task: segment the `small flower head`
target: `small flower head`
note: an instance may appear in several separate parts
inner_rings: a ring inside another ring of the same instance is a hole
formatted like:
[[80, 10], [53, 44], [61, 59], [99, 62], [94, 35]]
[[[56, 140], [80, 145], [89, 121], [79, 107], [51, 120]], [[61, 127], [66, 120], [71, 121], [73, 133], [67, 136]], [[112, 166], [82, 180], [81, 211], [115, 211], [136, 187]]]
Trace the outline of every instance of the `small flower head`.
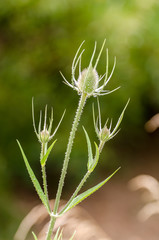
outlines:
[[99, 139], [102, 141], [104, 141], [109, 138], [110, 132], [110, 131], [105, 124], [104, 126], [99, 132]]
[[[115, 89], [111, 91], [105, 90], [104, 89], [107, 84], [111, 78], [115, 68], [116, 62], [116, 57], [114, 60], [114, 65], [112, 71], [108, 77], [108, 49], [106, 49], [106, 63], [107, 61], [106, 67], [106, 71], [104, 75], [100, 77], [99, 76], [97, 71], [96, 68], [98, 64], [102, 51], [103, 51], [106, 40], [104, 40], [103, 44], [97, 58], [95, 63], [93, 67], [93, 62], [96, 50], [96, 41], [94, 48], [92, 56], [88, 67], [85, 69], [81, 71], [81, 63], [82, 55], [84, 51], [84, 49], [82, 50], [80, 54], [79, 53], [82, 46], [84, 42], [83, 41], [76, 53], [72, 64], [72, 83], [69, 83], [65, 78], [61, 72], [61, 74], [64, 80], [64, 83], [75, 90], [80, 94], [84, 93], [88, 96], [86, 97], [105, 95], [110, 93], [118, 89], [118, 88]], [[78, 65], [79, 67], [79, 75], [77, 79], [76, 81], [75, 73]], [[100, 84], [100, 80], [104, 79], [102, 84]]]
[[79, 90], [80, 93], [84, 92], [90, 95], [94, 93], [94, 92], [97, 88], [98, 87], [98, 83], [99, 79], [97, 71], [91, 67], [90, 70], [86, 69], [83, 70], [79, 76], [77, 82], [77, 86]]
[[47, 130], [42, 130], [40, 133], [39, 139], [40, 137], [41, 142], [48, 142], [49, 140], [50, 135], [48, 130], [46, 129]]
[[129, 99], [125, 106], [118, 120], [116, 125], [112, 131], [111, 132], [112, 124], [112, 119], [110, 122], [109, 127], [107, 126], [108, 124], [109, 119], [108, 118], [103, 128], [102, 129], [101, 116], [99, 101], [97, 101], [98, 103], [98, 116], [96, 121], [95, 118], [94, 105], [93, 108], [93, 120], [96, 134], [100, 141], [101, 142], [105, 143], [106, 142], [113, 138], [120, 130], [121, 129], [118, 129], [120, 125], [124, 115], [124, 113], [128, 105], [129, 101]]
[[35, 125], [34, 110], [34, 104], [32, 99], [32, 111], [33, 125], [35, 133], [38, 139], [41, 143], [46, 143], [50, 141], [54, 136], [58, 129], [61, 123], [65, 113], [65, 110], [56, 128], [52, 134], [51, 131], [52, 133], [53, 116], [53, 108], [51, 111], [51, 115], [49, 123], [49, 126], [47, 126], [47, 104], [45, 108], [44, 122], [43, 129], [42, 129], [41, 125], [42, 117], [42, 113], [40, 110], [40, 117], [38, 131], [37, 130]]

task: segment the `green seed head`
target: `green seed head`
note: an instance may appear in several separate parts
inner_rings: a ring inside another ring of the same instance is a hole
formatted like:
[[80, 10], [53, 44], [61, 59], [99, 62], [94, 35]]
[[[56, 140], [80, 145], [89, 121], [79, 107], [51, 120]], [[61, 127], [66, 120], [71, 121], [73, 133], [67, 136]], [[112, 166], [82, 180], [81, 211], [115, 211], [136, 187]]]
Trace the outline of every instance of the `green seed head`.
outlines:
[[77, 82], [78, 90], [79, 88], [80, 93], [86, 93], [91, 96], [97, 88], [98, 87], [98, 83], [99, 79], [97, 71], [96, 71], [92, 66], [88, 68], [83, 70], [80, 75]]
[[101, 141], [105, 141], [109, 138], [110, 132], [108, 128], [106, 127], [108, 126], [104, 126], [103, 130], [102, 128], [101, 131], [99, 133], [99, 138]]
[[44, 143], [48, 142], [49, 140], [50, 135], [48, 131], [47, 130], [43, 130], [42, 132], [41, 130], [40, 137], [40, 141]]

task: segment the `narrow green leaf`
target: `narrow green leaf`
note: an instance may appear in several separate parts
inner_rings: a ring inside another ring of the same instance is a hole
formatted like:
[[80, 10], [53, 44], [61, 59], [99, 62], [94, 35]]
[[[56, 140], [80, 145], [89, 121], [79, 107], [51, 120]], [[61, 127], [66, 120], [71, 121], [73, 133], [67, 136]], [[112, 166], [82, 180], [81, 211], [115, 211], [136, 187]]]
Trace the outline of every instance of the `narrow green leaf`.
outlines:
[[75, 231], [72, 236], [69, 240], [73, 240], [73, 239], [75, 235], [76, 231]]
[[58, 240], [62, 240], [62, 231], [64, 230], [61, 230], [61, 232], [58, 238]]
[[89, 189], [76, 197], [75, 197], [65, 210], [63, 213], [67, 212], [69, 210], [78, 204], [93, 193], [103, 186], [120, 168], [119, 168], [116, 170], [107, 178], [106, 179], [95, 186]]
[[33, 236], [35, 240], [39, 240], [38, 239], [34, 232], [32, 232]]
[[35, 175], [32, 169], [31, 168], [29, 163], [23, 150], [18, 140], [17, 141], [17, 142], [21, 151], [26, 167], [30, 177], [37, 192], [39, 197], [41, 200], [43, 204], [44, 204], [48, 211], [49, 213], [49, 210], [47, 206], [47, 203], [45, 195]]
[[98, 123], [98, 116], [96, 121], [95, 119], [95, 115], [94, 104], [92, 104], [93, 118], [93, 122], [95, 131], [98, 137], [99, 134]]
[[99, 149], [96, 143], [94, 142], [96, 148], [96, 152], [94, 160], [93, 161], [93, 165], [92, 163], [90, 170], [89, 168], [89, 172], [92, 172], [95, 168], [98, 162], [99, 158]]
[[116, 132], [120, 125], [124, 115], [126, 109], [130, 101], [130, 100], [129, 98], [120, 116], [114, 129], [112, 133], [111, 134], [112, 138], [113, 136]]
[[41, 160], [42, 161], [40, 161], [42, 166], [44, 166], [46, 163], [48, 157], [54, 145], [57, 140], [55, 140], [48, 149], [45, 155], [44, 156]]
[[93, 157], [91, 143], [88, 135], [84, 127], [83, 126], [83, 130], [84, 130], [87, 142], [88, 152], [88, 165], [87, 163], [88, 170], [89, 170], [93, 163]]
[[55, 235], [54, 240], [58, 240], [58, 235], [60, 228], [61, 227], [59, 227]]

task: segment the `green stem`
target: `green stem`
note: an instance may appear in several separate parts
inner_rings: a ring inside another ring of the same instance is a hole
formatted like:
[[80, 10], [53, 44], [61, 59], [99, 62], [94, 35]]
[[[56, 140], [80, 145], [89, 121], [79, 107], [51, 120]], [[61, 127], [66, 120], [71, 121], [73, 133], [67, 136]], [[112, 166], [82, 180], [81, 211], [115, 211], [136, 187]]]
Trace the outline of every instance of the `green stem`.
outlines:
[[[59, 215], [62, 214], [72, 201], [77, 195], [78, 193], [81, 189], [84, 184], [90, 175], [92, 173], [88, 171], [87, 172], [82, 179], [78, 186], [73, 194], [70, 199], [65, 206], [60, 212]], [[99, 145], [99, 152], [100, 154], [102, 150], [105, 143], [106, 142], [101, 141]]]
[[[91, 172], [87, 171], [87, 172], [82, 179], [75, 191], [65, 206], [60, 212], [59, 215], [63, 214], [65, 210], [66, 208], [67, 210], [67, 208], [72, 201], [77, 195], [88, 178], [90, 176]], [[101, 141], [99, 145], [99, 152], [100, 154], [102, 150], [105, 143], [106, 142]]]
[[[56, 214], [58, 209], [62, 192], [63, 186], [64, 186], [64, 182], [66, 175], [69, 161], [72, 148], [73, 144], [73, 141], [75, 137], [75, 135], [77, 128], [82, 112], [84, 106], [86, 101], [87, 95], [88, 94], [82, 94], [80, 99], [76, 114], [74, 120], [70, 134], [66, 151], [64, 161], [62, 170], [60, 179], [56, 196], [54, 208], [54, 214]], [[51, 217], [49, 226], [48, 233], [46, 239], [46, 240], [50, 240], [53, 230], [53, 229], [56, 219], [55, 217]]]
[[[81, 189], [84, 184], [90, 175], [92, 173], [88, 171], [87, 172], [82, 179], [78, 186], [73, 194], [70, 199], [65, 206], [60, 212], [59, 215], [62, 214], [72, 201], [77, 195], [78, 193]], [[99, 152], [100, 154], [102, 150], [105, 143], [106, 142], [101, 141], [99, 145]]]
[[51, 240], [52, 231], [54, 227], [56, 219], [56, 217], [52, 216], [50, 220], [49, 228], [47, 233], [46, 240]]
[[[47, 187], [47, 184], [46, 171], [45, 165], [40, 167], [42, 167], [42, 172], [43, 184], [45, 196], [46, 196], [47, 204], [49, 211], [51, 212], [50, 204], [49, 203], [49, 199]], [[42, 159], [46, 153], [47, 151], [47, 143], [42, 143], [41, 158]]]
[[101, 153], [105, 143], [104, 141], [100, 141], [99, 148], [99, 153]]
[[87, 96], [88, 95], [83, 93], [81, 96], [77, 110], [72, 127], [69, 138], [67, 148], [65, 155], [63, 166], [60, 179], [56, 196], [54, 208], [54, 214], [56, 214], [59, 206], [60, 200], [61, 195], [64, 183], [65, 178], [67, 171], [69, 161], [72, 148], [73, 144], [73, 141], [75, 137], [75, 135], [77, 128], [82, 112], [84, 106], [86, 101]]
[[89, 176], [90, 176], [91, 172], [87, 171], [87, 172], [82, 179], [75, 191], [68, 202], [67, 203], [64, 208], [60, 211], [59, 215], [62, 214], [72, 201], [77, 195], [78, 193], [81, 189], [84, 184]]

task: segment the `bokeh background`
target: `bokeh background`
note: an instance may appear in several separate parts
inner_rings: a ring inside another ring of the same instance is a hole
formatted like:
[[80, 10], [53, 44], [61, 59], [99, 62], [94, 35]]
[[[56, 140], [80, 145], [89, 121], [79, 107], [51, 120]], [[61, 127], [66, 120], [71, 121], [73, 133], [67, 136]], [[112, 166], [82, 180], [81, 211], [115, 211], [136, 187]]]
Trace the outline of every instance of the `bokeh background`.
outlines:
[[[31, 112], [31, 101], [34, 96], [35, 108], [35, 117], [38, 125], [39, 112], [47, 103], [49, 108], [54, 107], [54, 126], [56, 126], [65, 108], [66, 114], [56, 137], [58, 141], [48, 162], [47, 170], [51, 197], [54, 197], [70, 129], [79, 97], [75, 92], [64, 84], [59, 71], [61, 71], [69, 81], [71, 74], [71, 66], [74, 55], [81, 42], [85, 40], [84, 46], [86, 50], [83, 59], [82, 68], [86, 67], [89, 62], [95, 40], [99, 51], [105, 37], [107, 40], [106, 44], [109, 50], [110, 72], [113, 65], [115, 55], [117, 59], [116, 69], [108, 86], [110, 90], [121, 85], [121, 89], [100, 99], [103, 122], [108, 117], [112, 118], [115, 123], [129, 97], [131, 100], [121, 126], [121, 131], [105, 148], [102, 155], [100, 164], [88, 185], [94, 183], [117, 167], [121, 165], [123, 170], [115, 177], [117, 181], [129, 176], [133, 176], [133, 170], [142, 165], [155, 166], [154, 158], [138, 161], [137, 153], [143, 154], [152, 149], [157, 149], [158, 145], [159, 135], [157, 131], [149, 135], [145, 130], [144, 125], [151, 117], [159, 111], [159, 0], [76, 0], [6, 0], [0, 2], [0, 197], [0, 239], [12, 239], [17, 227], [25, 213], [25, 205], [30, 204], [36, 196], [26, 170], [15, 139], [20, 141], [36, 174], [40, 178], [40, 171], [39, 160], [40, 146], [33, 131]], [[97, 141], [93, 128], [92, 113], [92, 103], [96, 103], [96, 98], [89, 98], [80, 125], [72, 154], [69, 171], [63, 196], [67, 197], [86, 170], [87, 149], [83, 131], [81, 126], [84, 125], [93, 141]], [[105, 53], [103, 53], [98, 68], [99, 75], [105, 72]]]

